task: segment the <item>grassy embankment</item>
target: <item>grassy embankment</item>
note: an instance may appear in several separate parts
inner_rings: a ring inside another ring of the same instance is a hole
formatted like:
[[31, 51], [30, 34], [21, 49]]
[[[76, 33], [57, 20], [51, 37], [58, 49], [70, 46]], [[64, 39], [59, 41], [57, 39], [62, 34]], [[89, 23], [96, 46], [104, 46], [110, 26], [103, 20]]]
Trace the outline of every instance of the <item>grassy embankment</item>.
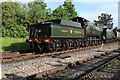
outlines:
[[7, 37], [3, 38], [0, 38], [0, 52], [5, 51], [9, 51], [22, 50], [29, 49], [29, 45], [30, 44], [26, 43], [26, 38], [12, 38]]

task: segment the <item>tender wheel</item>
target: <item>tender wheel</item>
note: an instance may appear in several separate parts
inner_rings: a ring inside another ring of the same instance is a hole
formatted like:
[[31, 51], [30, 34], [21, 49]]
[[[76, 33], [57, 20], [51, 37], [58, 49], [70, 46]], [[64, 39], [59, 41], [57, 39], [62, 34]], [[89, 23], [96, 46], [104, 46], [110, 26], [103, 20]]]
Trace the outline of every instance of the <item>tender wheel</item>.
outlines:
[[33, 46], [32, 46], [36, 54], [37, 53], [38, 53], [42, 51], [42, 48], [39, 43], [35, 42]]
[[66, 49], [70, 49], [70, 45], [69, 41], [66, 41], [65, 46], [66, 44]]
[[50, 45], [50, 51], [53, 51], [51, 52], [56, 51], [57, 51], [57, 45], [55, 41], [52, 41]]
[[74, 49], [78, 48], [77, 47], [77, 42], [74, 42]]

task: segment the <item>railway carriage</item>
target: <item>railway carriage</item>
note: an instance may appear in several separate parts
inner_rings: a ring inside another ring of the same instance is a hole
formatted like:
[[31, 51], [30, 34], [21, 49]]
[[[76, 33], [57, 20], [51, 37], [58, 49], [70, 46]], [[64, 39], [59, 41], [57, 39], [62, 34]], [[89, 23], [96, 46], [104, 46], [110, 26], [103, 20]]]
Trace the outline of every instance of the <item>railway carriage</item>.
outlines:
[[106, 32], [106, 43], [108, 43], [112, 42], [116, 40], [116, 37], [113, 31], [109, 29], [107, 29]]

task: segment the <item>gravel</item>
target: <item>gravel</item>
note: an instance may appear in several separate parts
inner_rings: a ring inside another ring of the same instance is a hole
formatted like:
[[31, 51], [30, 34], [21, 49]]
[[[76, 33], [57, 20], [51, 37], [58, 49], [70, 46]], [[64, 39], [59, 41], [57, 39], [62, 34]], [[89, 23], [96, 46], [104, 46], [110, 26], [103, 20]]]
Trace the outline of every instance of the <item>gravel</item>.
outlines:
[[120, 74], [119, 75], [120, 71], [120, 56], [119, 59], [115, 59], [115, 60], [109, 63], [109, 65], [108, 65], [105, 67], [104, 67], [101, 69], [95, 72], [95, 74], [90, 78], [93, 79], [103, 79], [116, 80], [120, 80], [120, 76], [119, 78]]
[[[2, 78], [6, 79], [7, 78], [10, 76], [13, 76], [9, 78], [21, 78], [21, 79], [28, 76], [34, 75], [34, 74], [42, 72], [48, 70], [53, 69], [57, 67], [59, 67], [63, 65], [67, 65], [68, 63], [72, 63], [77, 61], [80, 60], [84, 59], [88, 57], [90, 57], [94, 55], [104, 53], [102, 52], [95, 52], [100, 49], [100, 48], [101, 47], [97, 48], [86, 50], [81, 51], [72, 53], [65, 54], [59, 55], [55, 55], [57, 56], [56, 58], [51, 56], [47, 57], [46, 57], [31, 59], [23, 61], [9, 63], [5, 63], [1, 65], [2, 67]], [[101, 51], [105, 51], [108, 50], [106, 51], [110, 50], [111, 51], [118, 48], [118, 46], [119, 45], [115, 44], [111, 46], [104, 46], [102, 50], [101, 48]], [[70, 56], [68, 57], [65, 56]], [[62, 58], [63, 57], [65, 58]]]

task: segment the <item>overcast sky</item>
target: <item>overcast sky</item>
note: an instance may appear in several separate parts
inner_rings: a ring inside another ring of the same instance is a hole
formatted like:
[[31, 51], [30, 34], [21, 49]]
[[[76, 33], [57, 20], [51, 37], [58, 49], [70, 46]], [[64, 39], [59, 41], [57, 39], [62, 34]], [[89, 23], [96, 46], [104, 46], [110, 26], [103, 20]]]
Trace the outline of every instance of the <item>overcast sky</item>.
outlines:
[[[89, 0], [91, 1], [85, 0], [73, 0], [73, 3], [77, 12], [78, 12], [79, 16], [83, 17], [91, 21], [96, 20], [98, 19], [98, 15], [100, 15], [102, 13], [112, 14], [114, 24], [114, 28], [116, 26], [118, 26], [118, 1], [120, 0]], [[45, 0], [45, 3], [47, 3], [47, 6], [53, 10], [59, 6], [60, 5], [62, 5], [65, 0]], [[7, 1], [16, 1], [23, 3], [26, 3], [32, 1], [34, 0], [7, 0]], [[6, 1], [4, 0], [1, 1]], [[41, 1], [43, 0], [39, 0]]]

